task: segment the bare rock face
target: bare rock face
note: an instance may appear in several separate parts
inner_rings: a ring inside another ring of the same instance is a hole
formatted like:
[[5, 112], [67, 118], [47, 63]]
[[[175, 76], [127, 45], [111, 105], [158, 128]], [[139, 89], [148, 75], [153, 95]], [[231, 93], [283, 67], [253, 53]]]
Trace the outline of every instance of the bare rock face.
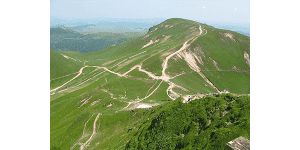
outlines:
[[250, 67], [250, 56], [245, 50], [244, 55], [244, 57], [246, 61], [246, 62]]
[[228, 150], [226, 149], [230, 150], [228, 149], [237, 150], [250, 150], [250, 141], [247, 139], [243, 137], [240, 137], [236, 139], [227, 143], [225, 149]]

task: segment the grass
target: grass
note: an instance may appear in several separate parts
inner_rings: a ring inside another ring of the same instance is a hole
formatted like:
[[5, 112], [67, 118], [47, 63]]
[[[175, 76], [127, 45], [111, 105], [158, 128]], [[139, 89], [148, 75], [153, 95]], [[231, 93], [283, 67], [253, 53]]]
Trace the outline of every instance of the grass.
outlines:
[[74, 74], [72, 74], [68, 76], [57, 79], [51, 80], [50, 83], [50, 89], [56, 88], [57, 87], [70, 80], [78, 74], [76, 73]]
[[97, 77], [102, 73], [102, 74], [106, 73], [103, 71], [105, 71], [104, 69], [100, 69], [95, 71], [92, 73], [91, 72], [87, 73], [88, 72], [84, 69], [92, 70], [92, 69], [88, 67], [83, 69], [83, 73], [79, 76], [70, 82], [66, 84], [66, 85], [59, 89], [59, 91], [61, 90], [73, 88], [78, 87], [83, 86], [90, 83], [94, 82]]
[[202, 71], [207, 78], [221, 91], [225, 89], [232, 93], [243, 94], [250, 94], [250, 74], [249, 72], [245, 72], [227, 71]]
[[136, 78], [143, 79], [151, 79], [147, 74], [142, 72], [138, 71], [140, 69], [137, 68], [133, 70], [126, 75], [128, 75]]
[[[139, 72], [137, 68], [128, 73], [128, 77], [120, 77], [102, 69], [96, 70], [92, 67], [85, 67], [82, 74], [50, 96], [50, 149], [69, 149], [79, 140], [82, 135], [84, 125], [90, 117], [85, 130], [86, 136], [80, 142], [85, 143], [92, 133], [94, 121], [98, 113], [102, 113], [97, 122], [96, 134], [87, 149], [164, 149], [166, 145], [172, 147], [190, 149], [221, 149], [224, 143], [240, 135], [250, 139], [249, 124], [250, 101], [248, 97], [235, 97], [231, 95], [222, 95], [218, 97], [208, 97], [185, 104], [180, 103], [181, 98], [173, 101], [169, 98], [166, 91], [169, 86], [168, 83], [152, 79], [145, 73]], [[62, 76], [79, 71], [83, 64], [91, 66], [104, 66], [114, 71], [122, 74], [135, 65], [142, 64], [142, 68], [156, 75], [161, 75], [163, 61], [167, 56], [181, 48], [184, 42], [196, 35], [199, 30], [199, 23], [192, 21], [177, 18], [169, 19], [162, 23], [151, 28], [147, 38], [141, 36], [124, 43], [109, 47], [100, 51], [82, 54], [68, 51], [58, 52], [50, 50], [51, 56], [51, 78], [58, 77], [62, 78], [51, 81], [50, 88], [56, 87], [74, 77], [76, 73], [66, 77]], [[250, 67], [246, 64], [243, 56], [245, 51], [250, 55], [249, 38], [234, 32], [214, 28], [205, 24], [200, 24], [203, 28], [208, 30], [207, 34], [194, 41], [186, 51], [194, 53], [203, 60], [204, 66], [196, 62], [208, 79], [220, 90], [227, 89], [233, 93], [249, 93]], [[182, 91], [182, 95], [202, 93], [213, 93], [217, 92], [197, 73], [193, 71], [183, 59], [176, 59], [176, 54], [168, 62], [166, 73], [172, 77], [183, 72], [185, 73], [170, 80], [190, 91]], [[151, 108], [119, 111], [127, 106], [129, 101], [144, 98], [160, 84], [159, 88], [149, 97], [140, 103], [157, 104], [161, 104]], [[219, 33], [232, 33], [236, 42], [235, 42]], [[142, 49], [141, 48], [151, 40], [156, 40], [160, 41]], [[216, 61], [222, 71], [218, 71], [209, 57]], [[64, 58], [61, 54], [83, 61], [81, 62]], [[225, 110], [230, 112], [225, 117], [219, 116]], [[172, 88], [176, 92], [181, 95], [181, 88]], [[162, 42], [167, 35], [172, 35], [167, 41]], [[238, 71], [232, 70], [233, 65], [237, 67]], [[227, 121], [231, 121], [232, 125], [226, 125]], [[103, 64], [111, 60], [111, 64]], [[111, 107], [107, 107], [110, 103], [114, 103]], [[210, 119], [212, 125], [207, 126]], [[74, 148], [79, 149], [80, 145]], [[181, 137], [183, 133], [185, 138]]]
[[[169, 86], [166, 82], [162, 82], [158, 89], [149, 97], [143, 101], [141, 102], [154, 103], [158, 103], [160, 104], [171, 100], [168, 96], [166, 92], [166, 91]], [[151, 90], [149, 90], [149, 95], [156, 87], [157, 89], [157, 87], [161, 81], [162, 80], [158, 80], [156, 84], [155, 84]], [[152, 102], [149, 101], [151, 100]]]
[[138, 110], [132, 111], [122, 111], [112, 115], [103, 115], [99, 118], [100, 122], [99, 122], [97, 130], [100, 134], [97, 134], [94, 138], [94, 139], [91, 143], [90, 147], [94, 147], [91, 149], [125, 149], [125, 146], [127, 142], [134, 134], [138, 129], [138, 128], [142, 123], [141, 121], [146, 119], [151, 113], [151, 111], [146, 111], [142, 109]]
[[[246, 64], [246, 60], [244, 58], [244, 51], [246, 51], [249, 55], [250, 53], [250, 41], [249, 37], [243, 35], [232, 31], [225, 30], [207, 27], [204, 28], [208, 30], [207, 35], [201, 36], [191, 44], [191, 48], [195, 48], [201, 46], [204, 53], [208, 56], [217, 61], [219, 68], [223, 69], [224, 70], [228, 70], [235, 66], [240, 69], [248, 70], [251, 68]], [[235, 42], [229, 38], [224, 36], [223, 33], [228, 33], [232, 34], [234, 39], [239, 42]], [[208, 63], [209, 63], [209, 59], [207, 59], [203, 62]], [[208, 67], [206, 68], [211, 70], [215, 67]]]
[[[100, 113], [111, 114], [118, 110], [119, 110], [127, 105], [126, 103], [111, 99], [110, 95], [96, 88], [100, 84], [96, 82], [88, 86], [83, 89], [78, 90], [51, 101], [50, 107], [51, 111], [50, 115], [51, 125], [51, 145], [59, 146], [63, 149], [70, 148], [75, 141], [79, 139], [82, 133], [82, 128], [84, 124], [90, 116], [94, 113]], [[81, 100], [92, 97], [88, 102], [80, 107], [82, 103]], [[91, 92], [81, 96], [77, 94], [87, 90]], [[90, 106], [92, 102], [100, 99], [100, 101], [94, 105]], [[110, 107], [106, 107], [111, 101], [115, 104]], [[60, 144], [62, 143], [70, 143], [68, 144]], [[68, 138], [72, 136], [72, 139]]]
[[216, 92], [201, 76], [196, 72], [190, 72], [192, 73], [188, 73], [170, 80], [171, 81], [183, 87], [184, 87], [192, 93], [194, 94], [199, 93], [207, 94], [210, 93], [216, 93]]
[[159, 55], [156, 55], [146, 60], [143, 64], [142, 68], [150, 72], [151, 72], [157, 76], [161, 76], [162, 74], [162, 68], [161, 64], [163, 63], [163, 59], [161, 59]]
[[167, 74], [174, 77], [175, 76], [183, 73], [183, 72], [187, 73], [189, 72], [193, 72], [192, 68], [191, 70], [190, 68], [185, 60], [178, 58], [180, 57], [174, 56], [170, 59], [169, 59], [168, 63], [168, 67], [165, 71]]
[[126, 96], [127, 100], [134, 100], [138, 98], [143, 98], [145, 97], [147, 93], [147, 89], [148, 89], [152, 86], [155, 81], [153, 80], [144, 80], [146, 81], [141, 80], [137, 80], [133, 78], [128, 78], [122, 77], [118, 79], [110, 82], [105, 85], [104, 84], [104, 88], [108, 90], [115, 95], [117, 96], [115, 97], [124, 96], [126, 91]]
[[65, 56], [60, 55], [59, 53], [52, 50], [50, 50], [50, 79], [52, 79], [64, 76], [72, 73], [77, 72], [79, 71], [82, 66], [83, 68], [83, 63], [78, 62], [80, 61], [75, 61], [71, 59], [67, 59], [63, 57]]
[[189, 95], [190, 93], [183, 90], [179, 88], [173, 88], [172, 90], [177, 93], [179, 93], [183, 95]]

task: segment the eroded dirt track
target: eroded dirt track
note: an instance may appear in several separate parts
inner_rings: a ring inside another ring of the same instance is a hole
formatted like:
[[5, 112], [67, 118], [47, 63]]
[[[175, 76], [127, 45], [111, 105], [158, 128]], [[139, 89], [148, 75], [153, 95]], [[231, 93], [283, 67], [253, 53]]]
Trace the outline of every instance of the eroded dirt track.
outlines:
[[[143, 61], [139, 64], [134, 66], [131, 68], [126, 72], [122, 74], [115, 72], [111, 70], [106, 67], [94, 66], [85, 66], [80, 69], [78, 74], [73, 78], [60, 86], [52, 90], [50, 90], [50, 93], [53, 92], [52, 95], [56, 93], [54, 92], [56, 91], [70, 82], [75, 79], [82, 74], [82, 70], [86, 67], [93, 67], [99, 69], [104, 69], [104, 71], [99, 74], [95, 75], [97, 76], [103, 73], [104, 72], [109, 72], [116, 75], [120, 77], [125, 77], [125, 78], [129, 75], [126, 75], [138, 67], [138, 71], [142, 72], [146, 74], [151, 78], [154, 80], [163, 80], [154, 88], [156, 89], [152, 90], [154, 85], [149, 89], [145, 97], [141, 99], [136, 99], [135, 101], [129, 102], [128, 101], [128, 105], [123, 109], [129, 108], [127, 107], [131, 104], [138, 103], [145, 99], [149, 98], [160, 86], [163, 82], [165, 82], [169, 84], [169, 86], [166, 91], [169, 98], [173, 100], [174, 100], [181, 95], [180, 94], [173, 91], [172, 89], [176, 87], [177, 88], [181, 89], [188, 92], [186, 89], [170, 81], [170, 79], [172, 79], [178, 76], [170, 77], [167, 73], [166, 75], [166, 70], [168, 67], [168, 63], [169, 59], [176, 55], [182, 55], [182, 56], [190, 68], [196, 72], [211, 86], [219, 93], [220, 91], [207, 79], [195, 62], [188, 59], [188, 58], [192, 57], [192, 53], [190, 57], [189, 53], [184, 52], [190, 45], [193, 42], [203, 34], [203, 31], [201, 25], [199, 25], [199, 34], [194, 37], [191, 38], [184, 43], [180, 49], [170, 54], [170, 52], [167, 56], [163, 61], [162, 66], [162, 74], [161, 76], [157, 76], [154, 74], [142, 68], [143, 62]], [[125, 59], [117, 63], [110, 68], [113, 68], [123, 63], [126, 63], [126, 61], [138, 55], [145, 53], [147, 51], [144, 51], [139, 53]], [[80, 83], [75, 86], [71, 87], [72, 88], [79, 86], [95, 77], [96, 76], [93, 77], [88, 79]], [[62, 92], [67, 90], [69, 89], [65, 89], [60, 91], [58, 92]], [[149, 42], [148, 45], [146, 43], [145, 47], [149, 45]], [[204, 29], [206, 31], [204, 35], [208, 32]], [[184, 73], [183, 73], [179, 75], [184, 75]], [[151, 91], [150, 95], [148, 93]], [[152, 44], [156, 42], [151, 43]]]
[[81, 145], [80, 150], [84, 150], [87, 146], [88, 148], [89, 143], [91, 142], [94, 137], [96, 133], [96, 123], [100, 115], [101, 115], [103, 114], [99, 113], [96, 118], [94, 122], [93, 128], [93, 132], [89, 139], [84, 143]]

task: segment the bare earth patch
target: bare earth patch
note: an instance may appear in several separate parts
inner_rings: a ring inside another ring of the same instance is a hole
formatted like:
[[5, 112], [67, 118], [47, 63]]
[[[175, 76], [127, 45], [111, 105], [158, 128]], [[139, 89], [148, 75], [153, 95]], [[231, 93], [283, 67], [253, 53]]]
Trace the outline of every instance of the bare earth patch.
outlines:
[[169, 38], [172, 36], [171, 35], [167, 36], [165, 36], [165, 38], [161, 41], [164, 42]]
[[159, 41], [159, 39], [158, 39], [154, 41], [153, 40], [149, 40], [151, 41], [145, 45], [140, 49], [142, 49], [155, 43]]
[[148, 35], [150, 34], [147, 34], [147, 35], [142, 38], [145, 39], [150, 36]]
[[131, 108], [128, 109], [144, 108], [151, 108], [151, 107], [159, 105], [158, 103], [152, 104], [141, 103], [137, 103]]
[[94, 101], [93, 101], [90, 106], [92, 106], [99, 102], [100, 100], [101, 99]]
[[102, 64], [102, 66], [105, 66], [110, 64], [124, 57], [119, 57], [121, 58], [118, 58], [114, 60], [108, 61]]
[[84, 143], [81, 145], [80, 150], [84, 150], [85, 148], [89, 146], [90, 143], [94, 137], [96, 133], [96, 123], [100, 115], [101, 115], [103, 114], [99, 113], [96, 118], [94, 122], [93, 128], [93, 132], [89, 139]]
[[117, 66], [115, 70], [117, 71], [122, 68], [128, 65], [136, 60], [140, 59], [140, 58], [144, 56], [138, 56], [140, 57], [136, 57], [129, 60]]
[[215, 67], [216, 67], [218, 71], [222, 71], [221, 70], [220, 68], [219, 70], [218, 63], [210, 57], [209, 58], [213, 63]]
[[[67, 59], [73, 59], [74, 61], [78, 61], [75, 59], [70, 57], [63, 54], [60, 54], [63, 56]], [[81, 62], [81, 61], [80, 60], [80, 62]]]
[[230, 33], [224, 33], [223, 35], [226, 37], [228, 37], [235, 42], [236, 42], [234, 38], [233, 39], [234, 36]]
[[233, 70], [237, 71], [237, 67], [235, 66], [232, 67]]
[[245, 50], [244, 53], [244, 57], [246, 61], [246, 62], [250, 67], [250, 56]]

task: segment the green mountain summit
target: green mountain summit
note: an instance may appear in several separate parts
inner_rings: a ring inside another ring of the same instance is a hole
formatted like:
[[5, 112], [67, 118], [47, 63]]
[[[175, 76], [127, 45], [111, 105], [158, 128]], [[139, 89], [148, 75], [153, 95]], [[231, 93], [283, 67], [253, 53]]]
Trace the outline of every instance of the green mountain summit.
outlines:
[[50, 83], [50, 115], [51, 127], [50, 131], [51, 149], [179, 149], [183, 148], [192, 149], [224, 149], [226, 143], [240, 136], [250, 139], [250, 97], [246, 95], [250, 94], [250, 37], [231, 31], [218, 29], [208, 25], [189, 20], [177, 18], [172, 18], [150, 28], [148, 33], [124, 43], [94, 52], [81, 54], [77, 52], [64, 51], [56, 52], [51, 50]]

